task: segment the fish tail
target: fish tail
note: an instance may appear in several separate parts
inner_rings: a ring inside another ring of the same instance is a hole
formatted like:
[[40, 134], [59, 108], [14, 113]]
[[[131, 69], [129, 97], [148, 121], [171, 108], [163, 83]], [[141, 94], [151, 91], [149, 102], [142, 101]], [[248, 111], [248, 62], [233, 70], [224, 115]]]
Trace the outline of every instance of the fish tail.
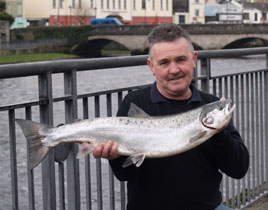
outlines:
[[[35, 122], [28, 120], [20, 119], [16, 119], [17, 124], [18, 123], [22, 130], [28, 142], [29, 161], [28, 159], [29, 168], [32, 169], [35, 167], [45, 158], [52, 148], [51, 147], [43, 146], [41, 139], [45, 137], [40, 134], [40, 130], [41, 131], [48, 128], [48, 126], [46, 125]], [[41, 133], [46, 133], [44, 132], [43, 132]]]

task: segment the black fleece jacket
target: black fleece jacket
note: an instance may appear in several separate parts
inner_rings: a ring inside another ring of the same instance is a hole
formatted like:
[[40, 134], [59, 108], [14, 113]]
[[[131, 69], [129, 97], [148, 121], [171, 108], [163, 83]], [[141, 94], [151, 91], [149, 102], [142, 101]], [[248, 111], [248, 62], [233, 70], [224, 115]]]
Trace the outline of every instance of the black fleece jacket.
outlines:
[[[222, 177], [222, 172], [233, 178], [241, 178], [246, 174], [249, 163], [249, 154], [238, 132], [231, 122], [223, 131], [215, 135], [209, 140], [195, 148], [178, 155], [164, 158], [150, 159], [146, 159], [139, 168], [132, 166], [125, 168], [121, 167], [126, 158], [123, 156], [109, 162], [115, 175], [120, 181], [127, 181], [128, 195], [127, 210], [210, 210], [214, 209], [221, 203], [222, 199], [221, 193], [219, 190]], [[170, 100], [163, 97], [158, 91], [155, 83], [152, 86], [144, 89], [131, 92], [125, 97], [118, 111], [118, 116], [127, 116], [130, 103], [134, 103], [151, 116], [156, 116], [173, 114], [187, 111], [220, 99], [217, 97], [200, 91], [191, 85], [192, 97], [188, 100]]]

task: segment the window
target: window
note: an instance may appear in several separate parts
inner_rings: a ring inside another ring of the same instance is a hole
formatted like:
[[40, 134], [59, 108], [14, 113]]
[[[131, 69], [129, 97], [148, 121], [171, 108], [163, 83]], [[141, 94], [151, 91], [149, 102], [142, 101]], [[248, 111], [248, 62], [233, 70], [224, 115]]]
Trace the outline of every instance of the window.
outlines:
[[121, 7], [121, 0], [118, 0], [118, 8], [120, 11]]
[[195, 9], [195, 17], [199, 17], [199, 9]]
[[17, 15], [20, 17], [22, 17], [22, 5], [23, 4], [19, 3], [17, 5]]
[[128, 9], [127, 8], [127, 4], [126, 0], [124, 0], [124, 10]]
[[185, 16], [183, 15], [179, 15], [179, 22], [180, 24], [184, 24], [185, 22]]
[[110, 7], [110, 6], [109, 2], [111, 1], [107, 0], [107, 9], [111, 8]]
[[195, 0], [195, 3], [199, 3], [199, 0]]
[[56, 0], [53, 0], [53, 9], [57, 8], [56, 7]]
[[63, 6], [63, 0], [59, 0], [59, 4], [60, 4], [59, 6], [62, 10]]
[[104, 4], [103, 0], [101, 0], [101, 9], [103, 9], [104, 5]]
[[133, 10], [136, 10], [136, 0], [133, 0]]
[[142, 0], [142, 9], [144, 9], [145, 11], [146, 7], [146, 0]]
[[244, 13], [243, 16], [244, 21], [245, 20], [249, 20], [249, 13]]
[[115, 9], [115, 0], [113, 0], [112, 3], [112, 8]]
[[[75, 8], [75, 0], [72, 0], [72, 8]], [[64, 0], [59, 0], [62, 2]]]
[[169, 4], [168, 6], [169, 0], [166, 0], [166, 10], [168, 10]]
[[90, 3], [90, 8], [93, 9], [94, 7], [94, 5], [93, 0], [91, 0]]
[[163, 9], [163, 0], [161, 0], [160, 4], [161, 12]]
[[152, 0], [152, 10], [155, 10], [155, 0]]
[[255, 17], [254, 20], [257, 21], [258, 21], [258, 13], [255, 13]]
[[81, 10], [82, 7], [81, 0], [79, 0], [78, 6]]

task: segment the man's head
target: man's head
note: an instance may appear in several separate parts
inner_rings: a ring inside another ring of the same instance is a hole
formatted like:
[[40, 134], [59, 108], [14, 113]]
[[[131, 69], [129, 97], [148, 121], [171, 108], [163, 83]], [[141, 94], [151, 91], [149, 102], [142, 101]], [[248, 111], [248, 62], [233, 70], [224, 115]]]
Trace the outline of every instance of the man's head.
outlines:
[[173, 99], [188, 99], [191, 95], [191, 91], [189, 87], [191, 82], [194, 70], [196, 66], [197, 54], [194, 50], [188, 33], [179, 26], [175, 24], [161, 24], [153, 29], [149, 35], [149, 43], [150, 47], [149, 52], [149, 58], [147, 62], [152, 71], [156, 78], [157, 87], [161, 94], [168, 98]]
[[161, 24], [154, 28], [152, 30], [149, 34], [148, 36], [149, 46], [149, 54], [151, 58], [151, 50], [153, 45], [158, 42], [171, 42], [176, 40], [180, 38], [185, 38], [187, 42], [188, 42], [191, 49], [194, 53], [194, 49], [192, 44], [191, 39], [188, 33], [182, 28], [178, 25], [172, 23], [169, 23], [165, 24]]

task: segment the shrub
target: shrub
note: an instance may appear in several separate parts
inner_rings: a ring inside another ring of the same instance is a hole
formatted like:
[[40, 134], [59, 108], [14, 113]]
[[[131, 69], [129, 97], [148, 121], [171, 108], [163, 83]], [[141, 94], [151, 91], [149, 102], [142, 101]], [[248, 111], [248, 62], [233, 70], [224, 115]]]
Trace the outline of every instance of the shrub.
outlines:
[[5, 12], [3, 13], [1, 13], [0, 16], [0, 20], [2, 20], [9, 21], [10, 25], [15, 21], [13, 20], [15, 20], [13, 16]]

